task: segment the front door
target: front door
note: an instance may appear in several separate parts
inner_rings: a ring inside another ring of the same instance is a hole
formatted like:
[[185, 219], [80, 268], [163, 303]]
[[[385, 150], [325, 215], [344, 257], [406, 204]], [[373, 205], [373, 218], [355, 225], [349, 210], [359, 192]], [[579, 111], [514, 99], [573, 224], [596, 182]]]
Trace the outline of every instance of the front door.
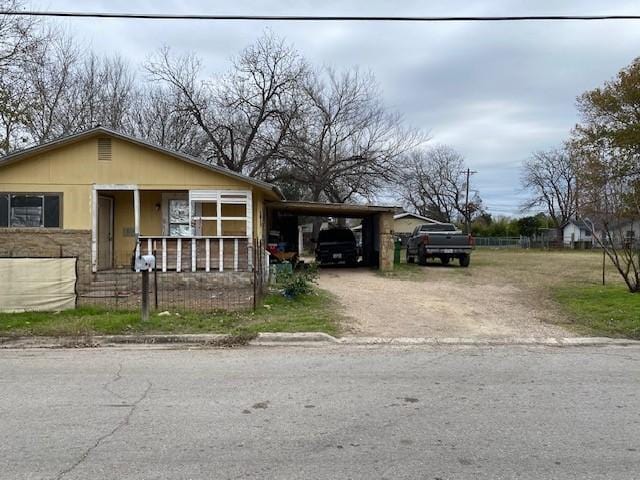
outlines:
[[99, 196], [98, 201], [98, 269], [102, 270], [113, 268], [113, 199], [109, 197]]

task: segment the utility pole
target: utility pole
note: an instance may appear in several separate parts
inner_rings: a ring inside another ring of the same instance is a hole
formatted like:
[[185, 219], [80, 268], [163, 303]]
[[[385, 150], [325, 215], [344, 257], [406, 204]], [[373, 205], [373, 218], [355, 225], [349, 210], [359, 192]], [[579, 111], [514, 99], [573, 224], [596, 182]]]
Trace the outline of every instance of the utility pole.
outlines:
[[470, 176], [478, 171], [471, 171], [468, 167], [466, 170], [466, 185], [465, 208], [465, 225], [466, 233], [470, 235], [470, 224], [469, 203], [469, 190]]

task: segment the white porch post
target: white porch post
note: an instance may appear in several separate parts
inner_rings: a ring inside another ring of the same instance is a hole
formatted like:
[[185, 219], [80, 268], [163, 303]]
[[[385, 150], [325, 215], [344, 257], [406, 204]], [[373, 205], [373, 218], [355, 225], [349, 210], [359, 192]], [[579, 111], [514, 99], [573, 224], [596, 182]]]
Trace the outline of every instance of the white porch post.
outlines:
[[[138, 188], [133, 189], [134, 211], [134, 230], [136, 241], [136, 257], [140, 257], [141, 254], [140, 249], [139, 239], [140, 233], [140, 193]], [[136, 271], [139, 272], [138, 268]]]
[[247, 262], [248, 270], [253, 272], [253, 212], [252, 191], [247, 191], [246, 210], [246, 223], [247, 245], [247, 256], [248, 254]]
[[92, 272], [97, 272], [97, 261], [98, 251], [97, 247], [98, 225], [98, 192], [94, 184], [92, 191], [91, 206], [92, 223], [91, 256], [91, 262]]
[[134, 227], [135, 235], [138, 236], [140, 235], [140, 192], [137, 188], [133, 191], [134, 205]]

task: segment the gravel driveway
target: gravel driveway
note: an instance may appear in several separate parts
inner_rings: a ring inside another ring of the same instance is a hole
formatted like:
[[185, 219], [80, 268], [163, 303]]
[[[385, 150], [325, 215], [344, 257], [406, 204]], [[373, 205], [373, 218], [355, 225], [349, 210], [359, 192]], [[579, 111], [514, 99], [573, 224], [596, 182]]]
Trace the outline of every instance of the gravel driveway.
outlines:
[[398, 337], [467, 337], [499, 338], [514, 337], [561, 337], [572, 336], [571, 332], [559, 326], [548, 323], [558, 321], [558, 313], [537, 298], [535, 294], [517, 285], [507, 283], [504, 279], [482, 275], [474, 278], [466, 275], [459, 267], [434, 267], [425, 267], [423, 276], [416, 280], [403, 280], [384, 277], [373, 271], [364, 268], [354, 269], [321, 269], [319, 286], [335, 295], [344, 308], [343, 313], [347, 318], [343, 326], [348, 333], [363, 336]]

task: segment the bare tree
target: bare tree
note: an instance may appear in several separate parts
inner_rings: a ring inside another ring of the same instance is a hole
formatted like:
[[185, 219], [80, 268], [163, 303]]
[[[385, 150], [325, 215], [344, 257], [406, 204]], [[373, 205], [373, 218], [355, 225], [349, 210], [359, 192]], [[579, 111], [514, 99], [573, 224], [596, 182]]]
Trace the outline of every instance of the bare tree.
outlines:
[[534, 153], [531, 158], [525, 161], [522, 168], [521, 185], [532, 195], [522, 206], [522, 210], [529, 210], [538, 207], [542, 207], [552, 220], [557, 229], [576, 215], [577, 203], [577, 191], [576, 184], [575, 163], [570, 151], [566, 149], [556, 149], [558, 150], [543, 151]]
[[[5, 71], [30, 60], [33, 53], [43, 42], [45, 38], [39, 28], [37, 21], [32, 18], [9, 15], [0, 15], [0, 73], [4, 73]], [[25, 3], [19, 0], [0, 0], [0, 11], [13, 11], [20, 10]]]
[[201, 62], [193, 54], [175, 58], [168, 48], [164, 48], [145, 65], [152, 79], [162, 83], [168, 87], [182, 111], [190, 114], [208, 139], [210, 155], [215, 162], [232, 170], [263, 178], [269, 178], [269, 162], [277, 157], [282, 144], [296, 115], [298, 91], [308, 72], [308, 67], [296, 51], [282, 40], [267, 32], [233, 60], [233, 67], [229, 73], [215, 80], [201, 81]]
[[74, 86], [75, 78], [74, 68], [80, 53], [72, 38], [62, 35], [52, 35], [52, 39], [39, 49], [33, 61], [27, 67], [25, 72], [31, 87], [31, 95], [29, 111], [25, 126], [32, 139], [37, 143], [41, 143], [71, 132], [68, 123], [69, 115], [67, 102], [69, 98], [69, 91]]
[[192, 116], [184, 111], [174, 103], [175, 99], [165, 86], [149, 85], [146, 89], [137, 91], [134, 96], [125, 130], [135, 136], [143, 138], [158, 145], [195, 156], [202, 156], [206, 149], [207, 140], [201, 129], [195, 123]]
[[293, 127], [286, 143], [286, 179], [307, 186], [310, 199], [316, 201], [323, 198], [338, 203], [351, 201], [357, 196], [372, 197], [386, 183], [390, 181], [395, 170], [396, 162], [400, 155], [417, 144], [422, 138], [415, 132], [402, 129], [400, 117], [387, 111], [380, 100], [381, 95], [375, 78], [370, 74], [362, 74], [356, 69], [339, 74], [326, 68], [323, 72], [310, 76], [304, 91], [305, 95], [298, 121]]
[[466, 206], [466, 177], [464, 172], [466, 168], [463, 156], [449, 146], [443, 145], [438, 145], [428, 149], [417, 149], [411, 152], [403, 162], [402, 169], [397, 182], [399, 196], [406, 206], [420, 214], [444, 222], [454, 222], [460, 218], [470, 222], [473, 216], [482, 212], [482, 201], [476, 192]]
[[117, 130], [124, 130], [127, 124], [135, 94], [134, 83], [134, 77], [128, 64], [121, 57], [99, 57], [92, 53], [80, 56], [71, 66], [72, 74], [67, 83], [67, 88], [58, 108], [57, 122], [60, 129], [66, 133], [71, 133], [87, 129], [99, 124]]
[[580, 210], [592, 232], [592, 236], [609, 258], [623, 279], [630, 292], [640, 293], [640, 172], [635, 168], [630, 168], [631, 162], [625, 157], [609, 155], [605, 149], [595, 156], [592, 150], [581, 158], [579, 173], [580, 183], [584, 193], [581, 197]]
[[73, 38], [52, 29], [49, 34], [49, 41], [38, 50], [33, 61], [28, 64], [24, 72], [30, 95], [25, 123], [25, 128], [34, 143], [41, 143], [63, 135], [74, 133], [90, 128], [98, 124], [120, 130], [125, 129], [133, 100], [135, 79], [128, 64], [120, 57], [99, 57], [92, 53], [83, 51], [75, 42]]
[[[0, 151], [7, 153], [16, 147], [16, 142], [24, 137], [23, 127], [29, 107], [30, 95], [30, 86], [24, 74], [25, 67], [33, 60], [35, 53], [44, 43], [46, 38], [38, 23], [33, 19], [7, 15], [0, 15]], [[0, 0], [0, 11], [10, 11], [20, 9], [24, 3], [17, 0]]]

